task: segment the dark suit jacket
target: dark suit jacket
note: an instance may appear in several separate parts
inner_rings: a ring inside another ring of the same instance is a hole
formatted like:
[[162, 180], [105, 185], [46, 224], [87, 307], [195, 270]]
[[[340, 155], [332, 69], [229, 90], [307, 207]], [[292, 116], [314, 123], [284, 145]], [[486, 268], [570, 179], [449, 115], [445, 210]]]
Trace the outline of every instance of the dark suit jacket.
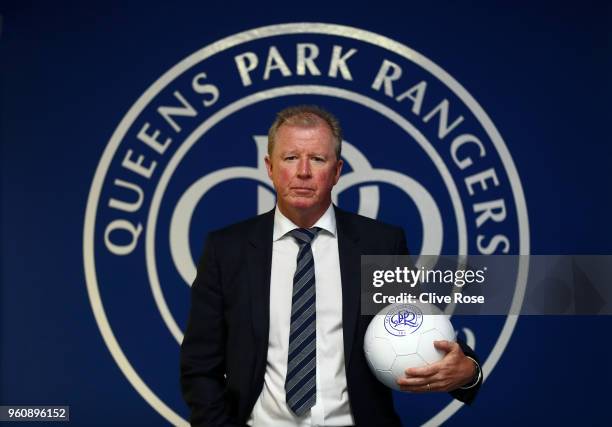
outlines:
[[[244, 426], [263, 387], [269, 335], [270, 285], [274, 210], [215, 232], [210, 233], [197, 269], [197, 276], [192, 287], [192, 304], [188, 323], [181, 349], [181, 381], [184, 398], [191, 409], [191, 424], [201, 426]], [[335, 208], [342, 284], [343, 330], [345, 363], [349, 400], [356, 424], [360, 426], [400, 426], [400, 421], [394, 411], [391, 391], [374, 378], [368, 368], [363, 351], [363, 338], [372, 316], [360, 316], [360, 255], [365, 254], [407, 254], [403, 230]], [[469, 403], [478, 391], [476, 387], [469, 390], [462, 390], [451, 393], [458, 398]], [[472, 351], [463, 344], [465, 353], [475, 357]]]

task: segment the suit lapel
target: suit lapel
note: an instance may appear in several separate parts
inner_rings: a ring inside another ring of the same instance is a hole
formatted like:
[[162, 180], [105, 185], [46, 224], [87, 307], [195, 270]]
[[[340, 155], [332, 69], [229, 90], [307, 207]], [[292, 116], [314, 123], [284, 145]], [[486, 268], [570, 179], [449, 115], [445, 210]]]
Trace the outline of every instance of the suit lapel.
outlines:
[[267, 353], [269, 330], [270, 288], [274, 210], [262, 215], [248, 236], [247, 253], [247, 271], [249, 283], [248, 289], [251, 303], [252, 324], [256, 348], [255, 372], [256, 376], [264, 370]]
[[342, 284], [342, 310], [343, 332], [345, 363], [346, 367], [349, 365], [353, 342], [355, 337], [357, 322], [360, 311], [360, 274], [361, 252], [358, 245], [359, 235], [351, 226], [350, 222], [342, 210], [335, 208], [341, 276]]

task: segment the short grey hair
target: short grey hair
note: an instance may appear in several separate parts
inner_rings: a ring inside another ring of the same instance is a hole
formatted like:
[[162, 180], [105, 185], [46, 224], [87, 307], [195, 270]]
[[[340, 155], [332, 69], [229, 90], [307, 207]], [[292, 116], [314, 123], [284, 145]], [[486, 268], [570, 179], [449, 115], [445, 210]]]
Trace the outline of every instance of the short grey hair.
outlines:
[[315, 127], [323, 124], [327, 125], [331, 132], [334, 140], [334, 150], [338, 161], [341, 157], [342, 130], [338, 119], [332, 114], [319, 106], [313, 105], [299, 105], [286, 108], [277, 113], [276, 118], [269, 130], [268, 135], [268, 155], [271, 156], [273, 151], [276, 135], [279, 128], [283, 125], [305, 127]]

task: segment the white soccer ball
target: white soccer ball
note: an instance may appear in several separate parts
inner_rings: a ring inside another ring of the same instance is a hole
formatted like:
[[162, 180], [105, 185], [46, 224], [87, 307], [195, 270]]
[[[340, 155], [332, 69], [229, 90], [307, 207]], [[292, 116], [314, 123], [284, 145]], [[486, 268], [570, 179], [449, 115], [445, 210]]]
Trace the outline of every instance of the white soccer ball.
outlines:
[[401, 389], [395, 381], [401, 377], [405, 377], [405, 370], [408, 368], [425, 366], [436, 362], [444, 358], [445, 352], [438, 350], [434, 347], [433, 342], [439, 340], [456, 341], [456, 335], [448, 316], [442, 314], [434, 305], [412, 304], [393, 304], [386, 307], [375, 316], [369, 325], [364, 338], [364, 349], [367, 362], [374, 375], [387, 386], [396, 390]]

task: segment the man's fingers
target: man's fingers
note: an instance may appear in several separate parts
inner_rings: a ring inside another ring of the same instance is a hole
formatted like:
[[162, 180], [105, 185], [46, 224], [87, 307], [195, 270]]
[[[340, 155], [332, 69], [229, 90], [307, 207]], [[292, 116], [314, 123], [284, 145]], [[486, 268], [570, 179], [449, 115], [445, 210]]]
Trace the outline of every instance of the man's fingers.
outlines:
[[396, 380], [396, 383], [401, 386], [408, 386], [415, 387], [424, 386], [427, 384], [432, 382], [432, 378], [428, 377], [401, 377]]
[[437, 387], [436, 383], [430, 382], [432, 383], [426, 383], [414, 385], [406, 385], [402, 383], [398, 380], [398, 384], [400, 385], [400, 390], [406, 392], [420, 393], [429, 392], [433, 392], [438, 391], [436, 387]]
[[439, 350], [447, 352], [447, 353], [453, 350], [457, 343], [445, 340], [440, 340], [438, 341], [434, 341], [434, 347]]
[[436, 374], [439, 370], [439, 364], [435, 363], [430, 365], [422, 367], [414, 368], [409, 368], [404, 371], [407, 376], [418, 377], [423, 377], [432, 376]]

